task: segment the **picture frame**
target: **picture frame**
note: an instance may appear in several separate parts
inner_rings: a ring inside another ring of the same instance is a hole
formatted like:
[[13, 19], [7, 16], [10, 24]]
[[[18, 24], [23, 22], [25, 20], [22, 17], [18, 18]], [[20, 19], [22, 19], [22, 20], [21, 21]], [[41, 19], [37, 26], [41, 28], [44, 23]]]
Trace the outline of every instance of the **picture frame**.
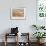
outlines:
[[37, 0], [37, 2], [35, 3], [37, 3], [36, 7], [37, 11], [37, 17], [42, 20], [44, 18], [46, 18], [46, 0]]
[[18, 20], [25, 19], [26, 15], [26, 8], [11, 8], [10, 11], [10, 19], [16, 20], [17, 19]]

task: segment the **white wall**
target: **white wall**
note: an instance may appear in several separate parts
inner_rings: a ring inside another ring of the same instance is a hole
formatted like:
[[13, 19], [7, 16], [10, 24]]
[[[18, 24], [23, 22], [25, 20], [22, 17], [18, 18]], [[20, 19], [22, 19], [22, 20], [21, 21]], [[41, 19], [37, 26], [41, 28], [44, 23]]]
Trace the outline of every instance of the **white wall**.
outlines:
[[[3, 32], [8, 31], [6, 29], [13, 27], [17, 27], [15, 26], [19, 27], [19, 32], [30, 32], [30, 33], [32, 37], [32, 32], [35, 32], [33, 31], [32, 30], [30, 26], [33, 24], [36, 24], [36, 0], [0, 0], [0, 34], [5, 33]], [[10, 8], [17, 8], [18, 7], [25, 7], [26, 9], [26, 20], [10, 20]]]

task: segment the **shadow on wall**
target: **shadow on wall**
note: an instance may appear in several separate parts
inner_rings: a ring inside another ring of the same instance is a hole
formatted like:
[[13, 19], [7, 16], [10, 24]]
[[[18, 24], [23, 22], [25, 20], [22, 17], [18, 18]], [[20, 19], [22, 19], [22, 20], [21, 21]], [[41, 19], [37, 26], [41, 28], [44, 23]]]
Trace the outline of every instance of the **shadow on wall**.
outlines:
[[1, 33], [3, 34], [8, 33], [12, 32], [11, 31], [10, 32], [11, 28], [8, 28], [2, 31], [5, 31]]

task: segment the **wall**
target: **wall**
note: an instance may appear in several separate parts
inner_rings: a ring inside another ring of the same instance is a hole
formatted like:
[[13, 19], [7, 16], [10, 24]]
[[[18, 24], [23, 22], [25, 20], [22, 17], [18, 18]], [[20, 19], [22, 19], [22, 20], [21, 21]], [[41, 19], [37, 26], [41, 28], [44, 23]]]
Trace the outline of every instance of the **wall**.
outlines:
[[[36, 24], [36, 0], [0, 0], [0, 34], [3, 34], [5, 32], [9, 32], [6, 30], [12, 27], [17, 27], [15, 26], [19, 27], [19, 32], [30, 32], [30, 36], [32, 36], [32, 32], [36, 32], [34, 31], [32, 31], [31, 26], [32, 24]], [[10, 8], [17, 8], [18, 7], [25, 7], [26, 9], [26, 19], [24, 20], [10, 20]]]

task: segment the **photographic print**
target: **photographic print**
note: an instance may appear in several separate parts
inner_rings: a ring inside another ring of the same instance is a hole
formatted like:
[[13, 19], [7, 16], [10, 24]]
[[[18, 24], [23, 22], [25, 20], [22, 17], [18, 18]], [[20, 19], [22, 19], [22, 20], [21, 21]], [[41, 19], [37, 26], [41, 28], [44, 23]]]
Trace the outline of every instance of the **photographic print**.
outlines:
[[11, 19], [25, 19], [25, 15], [26, 17], [25, 12], [25, 8], [11, 8]]

